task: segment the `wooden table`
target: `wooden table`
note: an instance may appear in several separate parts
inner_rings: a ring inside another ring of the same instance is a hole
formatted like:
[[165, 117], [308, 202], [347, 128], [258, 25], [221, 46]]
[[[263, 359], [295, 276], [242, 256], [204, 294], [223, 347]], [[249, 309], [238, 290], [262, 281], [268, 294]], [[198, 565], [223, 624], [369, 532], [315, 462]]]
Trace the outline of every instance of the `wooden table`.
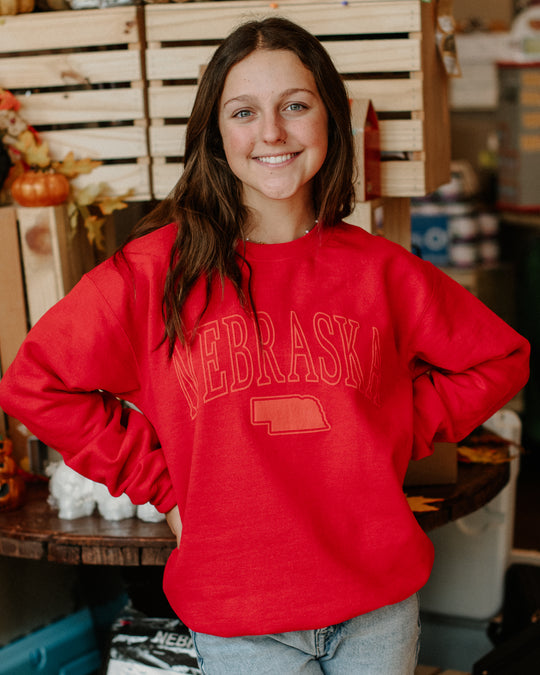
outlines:
[[[98, 515], [71, 520], [58, 519], [57, 512], [47, 504], [48, 488], [46, 484], [30, 485], [25, 504], [15, 511], [0, 512], [0, 555], [78, 565], [107, 565], [132, 566], [164, 565], [176, 542], [165, 521], [158, 523], [150, 523], [134, 518], [117, 521], [108, 521]], [[508, 482], [510, 473], [508, 463], [493, 465], [460, 463], [458, 469], [458, 479], [455, 485], [413, 488], [407, 488], [407, 495], [443, 499], [437, 511], [425, 512], [415, 514], [420, 525], [427, 531], [462, 517], [479, 509], [498, 494]]]

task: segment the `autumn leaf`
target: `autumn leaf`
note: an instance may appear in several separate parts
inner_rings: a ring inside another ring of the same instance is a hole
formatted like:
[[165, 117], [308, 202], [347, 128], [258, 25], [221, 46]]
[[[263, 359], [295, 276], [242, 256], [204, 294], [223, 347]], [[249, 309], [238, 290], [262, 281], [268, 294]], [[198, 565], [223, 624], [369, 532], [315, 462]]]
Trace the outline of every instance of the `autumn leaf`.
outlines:
[[507, 447], [484, 447], [480, 446], [474, 447], [470, 447], [463, 445], [457, 448], [459, 460], [472, 463], [489, 464], [499, 464], [511, 461], [515, 457], [508, 453]]
[[97, 205], [103, 215], [108, 215], [112, 214], [116, 210], [121, 210], [127, 208], [128, 204], [123, 201], [129, 194], [128, 195], [111, 197], [106, 197], [97, 200]]
[[101, 218], [94, 215], [89, 215], [82, 220], [87, 232], [88, 241], [93, 244], [100, 250], [105, 250], [104, 226], [106, 222], [106, 218]]
[[53, 162], [52, 167], [58, 172], [63, 174], [68, 178], [75, 178], [82, 174], [87, 174], [91, 172], [102, 164], [102, 162], [89, 159], [90, 158], [79, 159], [75, 159], [73, 152], [69, 152], [61, 162]]
[[439, 507], [433, 504], [444, 500], [441, 498], [426, 498], [421, 496], [407, 497], [407, 501], [410, 507], [413, 512], [421, 512], [438, 511]]
[[31, 166], [35, 166], [45, 168], [49, 166], [51, 162], [49, 152], [49, 148], [47, 142], [39, 141], [36, 137], [28, 128], [20, 134], [16, 143], [12, 145], [21, 152], [26, 162]]

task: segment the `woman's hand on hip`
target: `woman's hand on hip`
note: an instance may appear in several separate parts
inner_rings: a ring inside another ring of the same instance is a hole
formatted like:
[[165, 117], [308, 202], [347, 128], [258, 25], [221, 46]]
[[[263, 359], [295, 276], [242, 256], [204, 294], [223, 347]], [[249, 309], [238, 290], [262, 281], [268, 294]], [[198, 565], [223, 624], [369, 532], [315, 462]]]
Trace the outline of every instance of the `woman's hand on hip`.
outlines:
[[177, 543], [177, 547], [179, 547], [181, 538], [182, 530], [182, 524], [179, 512], [178, 506], [174, 506], [166, 515], [166, 519], [169, 526], [171, 530], [176, 537]]

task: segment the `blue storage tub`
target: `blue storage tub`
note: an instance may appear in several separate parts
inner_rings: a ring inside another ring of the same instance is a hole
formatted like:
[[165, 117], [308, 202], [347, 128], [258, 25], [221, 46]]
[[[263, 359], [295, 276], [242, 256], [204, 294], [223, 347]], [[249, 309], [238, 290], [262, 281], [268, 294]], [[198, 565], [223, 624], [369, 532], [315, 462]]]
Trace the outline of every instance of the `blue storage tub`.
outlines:
[[96, 639], [92, 615], [89, 609], [85, 608], [7, 645], [0, 649], [0, 675], [89, 675], [99, 670], [101, 663], [101, 656]]
[[444, 266], [449, 264], [449, 242], [448, 217], [445, 213], [431, 214], [411, 213], [411, 240], [413, 251], [423, 259], [436, 265]]

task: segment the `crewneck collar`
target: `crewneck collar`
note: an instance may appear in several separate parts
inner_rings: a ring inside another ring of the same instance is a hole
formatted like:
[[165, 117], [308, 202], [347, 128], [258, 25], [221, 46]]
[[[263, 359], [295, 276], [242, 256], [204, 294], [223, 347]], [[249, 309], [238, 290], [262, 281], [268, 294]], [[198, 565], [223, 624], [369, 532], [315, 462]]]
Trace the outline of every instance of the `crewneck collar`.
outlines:
[[275, 261], [292, 258], [304, 255], [306, 253], [319, 247], [326, 235], [325, 229], [318, 222], [309, 232], [298, 238], [289, 242], [273, 244], [267, 244], [257, 243], [250, 241], [241, 241], [237, 246], [237, 251], [249, 260], [264, 260]]

